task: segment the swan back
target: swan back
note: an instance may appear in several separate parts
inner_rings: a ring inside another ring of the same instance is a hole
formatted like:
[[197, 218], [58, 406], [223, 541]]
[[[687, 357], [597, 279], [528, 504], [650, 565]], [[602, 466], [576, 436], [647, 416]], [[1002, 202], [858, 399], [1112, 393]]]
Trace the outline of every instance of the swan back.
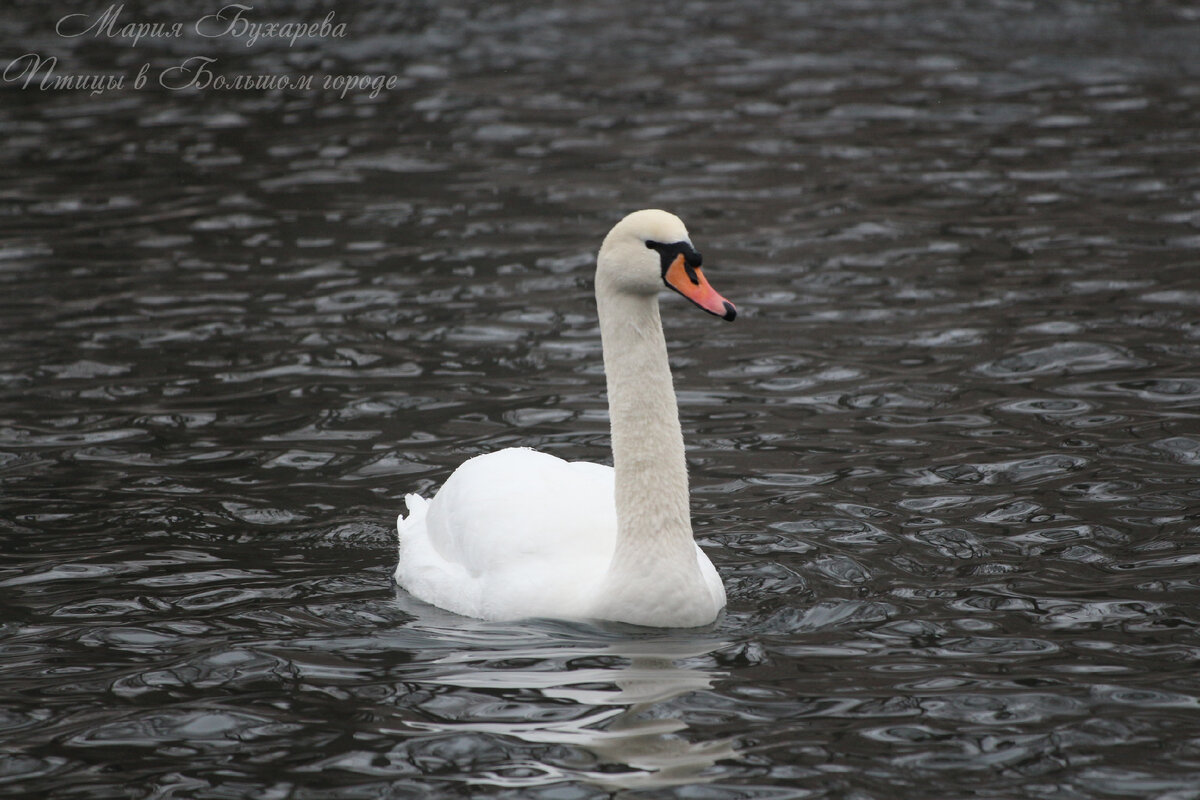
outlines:
[[431, 503], [409, 501], [410, 516], [399, 521], [400, 556], [396, 580], [414, 594], [450, 611], [479, 618], [498, 619], [538, 616], [577, 618], [589, 617], [599, 583], [612, 559], [617, 529], [612, 467], [582, 462], [568, 462], [551, 455], [525, 448], [513, 448], [470, 458], [453, 473]]

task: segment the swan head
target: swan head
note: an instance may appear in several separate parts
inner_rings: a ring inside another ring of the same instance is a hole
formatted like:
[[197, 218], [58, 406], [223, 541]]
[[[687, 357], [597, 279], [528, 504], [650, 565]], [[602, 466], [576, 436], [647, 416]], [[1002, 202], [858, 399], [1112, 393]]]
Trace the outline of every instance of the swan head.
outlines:
[[673, 214], [656, 208], [632, 212], [613, 227], [602, 244], [597, 261], [597, 290], [638, 295], [654, 295], [664, 286], [680, 294], [705, 311], [731, 322], [736, 316], [736, 308], [713, 289], [701, 270], [702, 256], [694, 248], [683, 222]]

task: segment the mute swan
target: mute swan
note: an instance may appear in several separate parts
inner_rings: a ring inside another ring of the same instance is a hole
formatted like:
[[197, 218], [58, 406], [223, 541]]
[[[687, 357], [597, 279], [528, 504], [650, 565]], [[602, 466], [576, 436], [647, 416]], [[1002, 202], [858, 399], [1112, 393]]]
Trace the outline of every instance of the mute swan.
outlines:
[[405, 497], [410, 516], [398, 516], [399, 558], [394, 580], [418, 599], [465, 616], [496, 620], [537, 617], [610, 620], [655, 627], [695, 627], [713, 622], [725, 604], [725, 590], [713, 564], [693, 541], [684, 446], [657, 300], [658, 291], [664, 284], [711, 314], [733, 321], [737, 310], [710, 286], [700, 269], [701, 261], [680, 218], [661, 210], [641, 210], [624, 217], [606, 236], [598, 253], [595, 288], [610, 411], [614, 467], [562, 459], [526, 448], [511, 448], [471, 458], [458, 467], [430, 502], [413, 493]]

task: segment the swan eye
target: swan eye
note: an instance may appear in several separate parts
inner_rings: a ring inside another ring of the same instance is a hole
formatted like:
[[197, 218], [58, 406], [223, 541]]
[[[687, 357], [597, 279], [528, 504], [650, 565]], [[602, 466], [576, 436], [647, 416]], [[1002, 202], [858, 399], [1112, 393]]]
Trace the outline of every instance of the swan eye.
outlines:
[[661, 268], [664, 276], [679, 256], [683, 256], [685, 266], [691, 270], [702, 266], [702, 255], [691, 246], [690, 242], [682, 241], [670, 243], [662, 243], [651, 240], [646, 240], [646, 248], [655, 250], [660, 254]]

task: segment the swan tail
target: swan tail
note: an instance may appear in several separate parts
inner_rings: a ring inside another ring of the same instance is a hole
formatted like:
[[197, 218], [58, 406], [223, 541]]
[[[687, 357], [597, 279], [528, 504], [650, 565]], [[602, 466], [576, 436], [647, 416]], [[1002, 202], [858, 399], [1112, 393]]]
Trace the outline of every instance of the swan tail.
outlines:
[[406, 561], [411, 562], [414, 556], [420, 549], [416, 538], [424, 527], [428, 501], [416, 494], [407, 494], [404, 499], [409, 513], [407, 517], [400, 514], [397, 518], [397, 553], [398, 557], [396, 569], [393, 576], [397, 583], [403, 584], [402, 578], [405, 573]]
[[414, 527], [423, 524], [429, 502], [417, 494], [407, 494], [404, 499], [409, 512], [408, 516], [401, 515], [397, 516], [397, 530], [399, 539], [402, 546], [407, 531], [411, 531]]

